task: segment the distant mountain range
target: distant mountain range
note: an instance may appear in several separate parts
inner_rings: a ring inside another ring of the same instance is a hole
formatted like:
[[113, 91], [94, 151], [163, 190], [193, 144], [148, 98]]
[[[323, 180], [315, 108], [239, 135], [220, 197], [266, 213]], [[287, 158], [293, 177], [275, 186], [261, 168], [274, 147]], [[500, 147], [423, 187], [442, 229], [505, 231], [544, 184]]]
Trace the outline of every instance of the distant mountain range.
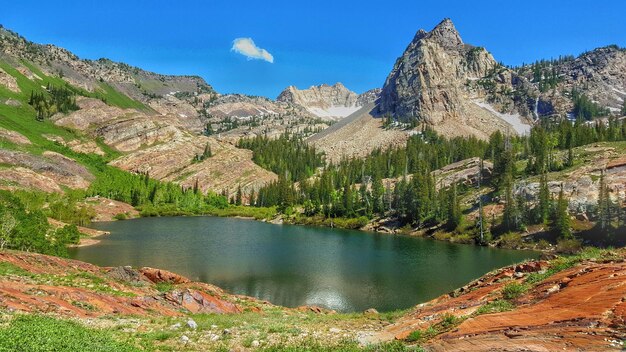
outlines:
[[[486, 49], [464, 43], [451, 20], [446, 19], [429, 32], [420, 29], [396, 63], [382, 87], [358, 95], [341, 84], [315, 86], [301, 90], [293, 86], [287, 87], [275, 100], [239, 94], [219, 94], [202, 77], [162, 75], [106, 59], [82, 60], [68, 50], [51, 45], [36, 44], [7, 29], [0, 28], [0, 104], [16, 114], [33, 92], [48, 89], [47, 85], [65, 85], [76, 94], [77, 111], [62, 112], [50, 111], [50, 120], [61, 128], [71, 128], [84, 136], [76, 140], [67, 140], [51, 134], [45, 137], [82, 152], [106, 154], [95, 141], [100, 141], [117, 153], [111, 164], [129, 171], [149, 172], [151, 176], [189, 186], [198, 183], [200, 189], [233, 192], [240, 184], [244, 190], [257, 189], [278, 176], [253, 164], [249, 151], [237, 149], [233, 144], [241, 137], [258, 135], [277, 136], [287, 131], [299, 133], [327, 154], [328, 160], [338, 160], [343, 156], [362, 156], [375, 148], [402, 144], [413, 131], [405, 125], [400, 128], [382, 129], [383, 117], [419, 125], [426, 123], [445, 136], [472, 135], [484, 138], [497, 129], [512, 134], [526, 133], [538, 118], [618, 116], [622, 113], [626, 96], [626, 51], [616, 46], [599, 48], [576, 57], [563, 57], [514, 68], [499, 64]], [[194, 162], [194, 156], [202, 152], [207, 144], [211, 145], [215, 154], [210, 162]], [[234, 174], [223, 174], [224, 168], [233, 168]]]

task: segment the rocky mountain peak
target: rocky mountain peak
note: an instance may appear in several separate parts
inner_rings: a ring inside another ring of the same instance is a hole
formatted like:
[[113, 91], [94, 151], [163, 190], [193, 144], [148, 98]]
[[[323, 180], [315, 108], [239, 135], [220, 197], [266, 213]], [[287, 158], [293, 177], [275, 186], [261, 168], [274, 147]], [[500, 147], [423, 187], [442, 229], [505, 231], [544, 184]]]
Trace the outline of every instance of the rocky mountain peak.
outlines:
[[486, 50], [464, 44], [451, 19], [445, 19], [429, 32], [419, 31], [402, 55], [397, 60], [383, 87], [377, 109], [380, 114], [388, 114], [404, 120], [415, 118], [431, 125], [443, 135], [464, 135], [473, 134], [485, 137], [497, 129], [506, 130], [510, 127], [509, 123], [502, 120], [501, 116], [488, 110], [490, 106], [483, 107], [479, 104], [486, 99], [480, 87], [474, 90], [468, 89], [468, 82], [477, 82], [491, 73], [499, 65]]
[[437, 41], [438, 43], [446, 48], [457, 48], [463, 45], [463, 42], [457, 30], [452, 21], [448, 18], [447, 18], [434, 27], [432, 31], [428, 33], [428, 38]]

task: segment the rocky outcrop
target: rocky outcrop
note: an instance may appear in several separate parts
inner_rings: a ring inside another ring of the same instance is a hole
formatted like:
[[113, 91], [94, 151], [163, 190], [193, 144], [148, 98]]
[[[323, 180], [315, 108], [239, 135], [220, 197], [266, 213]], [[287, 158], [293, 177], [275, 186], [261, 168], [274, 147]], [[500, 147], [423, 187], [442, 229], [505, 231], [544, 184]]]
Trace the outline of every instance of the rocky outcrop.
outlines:
[[[161, 180], [177, 182], [185, 187], [193, 188], [196, 183], [203, 192], [210, 190], [220, 193], [224, 191], [234, 194], [240, 185], [245, 192], [256, 190], [277, 178], [275, 174], [260, 167], [252, 161], [252, 151], [240, 149], [229, 143], [219, 141], [215, 139], [202, 136], [183, 136], [165, 143], [138, 150], [114, 160], [111, 165], [133, 172], [149, 173], [151, 177]], [[195, 157], [202, 154], [207, 144], [210, 146], [213, 156], [199, 162], [194, 161]]]
[[209, 103], [206, 110], [212, 117], [221, 118], [231, 117], [238, 118], [243, 118], [260, 117], [272, 115], [286, 114], [291, 106], [289, 103], [278, 101], [273, 101], [267, 98], [261, 97], [256, 97], [239, 94], [229, 94], [225, 95], [220, 95]]
[[215, 314], [236, 313], [243, 311], [239, 304], [242, 300], [258, 309], [268, 304], [246, 297], [233, 296], [212, 285], [192, 282], [174, 274], [169, 274], [182, 279], [168, 281], [173, 285], [172, 289], [164, 293], [158, 291], [148, 276], [139, 271], [129, 267], [103, 268], [83, 262], [31, 253], [4, 251], [0, 251], [0, 263], [18, 268], [24, 272], [0, 276], [0, 309], [11, 311], [54, 314], [78, 318], [97, 317], [113, 315], [146, 317], [157, 316], [179, 316], [191, 313], [211, 313]]
[[156, 269], [148, 267], [143, 267], [138, 271], [142, 274], [149, 280], [154, 283], [162, 283], [179, 284], [186, 283], [190, 282], [190, 280], [180, 275], [164, 270], [160, 269]]
[[40, 156], [34, 155], [19, 151], [0, 149], [0, 163], [11, 166], [9, 168], [0, 170], [0, 179], [4, 180], [4, 188], [13, 189], [22, 188], [48, 190], [54, 192], [61, 192], [61, 186], [65, 186], [73, 189], [87, 189], [94, 177], [85, 167], [73, 160], [55, 152], [46, 151]]
[[[621, 114], [621, 109], [626, 98], [626, 49], [615, 46], [607, 46], [584, 53], [575, 58], [569, 57], [554, 61], [547, 61], [540, 65], [519, 67], [518, 72], [522, 75], [536, 87], [543, 87], [542, 91], [537, 94], [537, 115], [542, 116], [556, 115], [565, 116], [572, 112], [573, 106], [570, 93], [575, 90], [584, 94], [603, 108], [608, 108], [613, 114]], [[545, 82], [552, 74], [559, 78], [553, 87], [547, 86]]]
[[132, 151], [144, 146], [149, 146], [157, 143], [166, 142], [186, 134], [184, 131], [196, 131], [203, 128], [199, 120], [188, 119], [186, 115], [149, 115], [130, 109], [123, 109], [105, 104], [100, 100], [88, 98], [78, 98], [79, 110], [66, 115], [62, 114], [55, 115], [53, 119], [57, 125], [74, 128], [88, 133], [93, 137], [102, 138], [103, 142], [121, 151]]
[[331, 86], [324, 84], [317, 86], [313, 86], [307, 89], [300, 90], [293, 86], [288, 87], [278, 96], [277, 101], [284, 102], [299, 106], [305, 109], [317, 117], [328, 119], [339, 119], [347, 116], [353, 113], [366, 104], [373, 102], [376, 98], [377, 90], [369, 91], [360, 96], [349, 90], [342, 83], [337, 83]]
[[[391, 115], [401, 120], [416, 119], [432, 126], [441, 133], [448, 136], [466, 135], [473, 134], [483, 138], [496, 130], [519, 133], [515, 124], [523, 124], [519, 115], [501, 116], [498, 111], [493, 111], [478, 104], [486, 100], [486, 93], [481, 89], [470, 89], [468, 82], [478, 81], [498, 70], [500, 66], [484, 48], [471, 46], [463, 42], [452, 21], [446, 19], [429, 32], [420, 29], [403, 54], [396, 62], [383, 87], [377, 111], [378, 115]], [[503, 78], [508, 72], [502, 72]]]
[[0, 127], [0, 139], [8, 141], [15, 144], [22, 145], [28, 145], [32, 144], [28, 138], [17, 132], [8, 130]]
[[[555, 199], [563, 186], [564, 195], [568, 200], [570, 213], [575, 216], [587, 219], [593, 217], [597, 208], [600, 190], [600, 177], [604, 172], [604, 181], [608, 189], [608, 195], [615, 204], [624, 204], [626, 200], [626, 168], [621, 151], [617, 152], [614, 148], [599, 144], [600, 145], [577, 148], [576, 153], [586, 154], [584, 162], [581, 166], [559, 173], [556, 178], [548, 178], [548, 186], [551, 194]], [[538, 179], [531, 182], [521, 182], [517, 184], [514, 192], [527, 200], [530, 205], [538, 203], [540, 186]]]
[[[626, 320], [626, 313], [623, 298], [626, 293], [626, 264], [623, 260], [624, 251], [615, 258], [604, 262], [588, 261], [582, 262], [533, 284], [527, 281], [530, 273], [546, 273], [547, 269], [554, 267], [558, 263], [541, 261], [527, 263], [501, 269], [486, 275], [462, 288], [418, 306], [411, 312], [386, 328], [380, 333], [372, 335], [362, 342], [369, 343], [396, 339], [405, 340], [413, 332], [418, 330], [423, 332], [420, 345], [429, 351], [467, 351], [524, 350], [549, 351], [559, 350], [598, 351], [620, 351], [626, 332], [623, 327]], [[503, 294], [506, 285], [526, 285], [528, 291], [519, 293], [519, 297], [512, 298]], [[508, 299], [508, 308], [503, 312], [480, 309]], [[431, 326], [435, 334], [426, 336]]]
[[10, 91], [17, 93], [21, 92], [21, 91], [17, 83], [16, 79], [1, 68], [0, 69], [0, 86], [4, 86], [6, 88]]
[[376, 88], [367, 91], [361, 94], [357, 97], [356, 105], [359, 106], [365, 106], [372, 103], [375, 103], [380, 96], [382, 89], [380, 88]]

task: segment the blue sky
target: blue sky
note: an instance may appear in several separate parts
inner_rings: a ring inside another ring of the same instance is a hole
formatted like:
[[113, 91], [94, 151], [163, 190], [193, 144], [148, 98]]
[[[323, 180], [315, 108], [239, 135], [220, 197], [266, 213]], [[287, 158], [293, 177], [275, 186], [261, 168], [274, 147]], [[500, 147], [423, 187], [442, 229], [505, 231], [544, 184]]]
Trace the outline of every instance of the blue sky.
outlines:
[[[118, 1], [71, 0], [62, 2], [21, 0], [4, 2], [0, 15], [0, 23], [35, 42], [56, 44], [72, 51], [82, 58], [95, 59], [105, 57], [161, 73], [172, 74], [193, 74], [202, 76], [221, 93], [237, 92], [274, 98], [288, 85], [306, 88], [315, 84], [341, 82], [358, 93], [376, 87], [381, 87], [395, 60], [403, 51], [419, 28], [429, 30], [445, 17], [452, 19], [465, 42], [486, 47], [498, 61], [511, 65], [567, 54], [574, 54], [608, 44], [626, 45], [626, 1], [567, 1], [532, 0], [520, 1], [372, 1], [340, 0], [288, 1], [269, 0], [253, 2], [232, 0], [190, 1], [186, 0]], [[231, 50], [235, 38], [250, 38], [273, 57], [273, 63], [262, 60], [251, 60]]]

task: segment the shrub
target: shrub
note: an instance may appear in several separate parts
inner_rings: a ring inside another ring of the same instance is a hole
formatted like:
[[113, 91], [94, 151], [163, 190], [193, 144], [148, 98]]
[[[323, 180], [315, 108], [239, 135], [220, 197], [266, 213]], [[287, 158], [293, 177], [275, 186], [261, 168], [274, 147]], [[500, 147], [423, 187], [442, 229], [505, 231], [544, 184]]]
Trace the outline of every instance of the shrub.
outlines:
[[557, 252], [567, 254], [574, 254], [579, 252], [582, 248], [582, 244], [580, 240], [574, 239], [562, 239], [557, 242]]
[[477, 315], [494, 313], [508, 311], [513, 309], [514, 305], [509, 302], [505, 300], [495, 300], [484, 305], [479, 308], [475, 313]]
[[541, 239], [540, 241], [536, 243], [535, 247], [540, 250], [544, 250], [550, 248], [551, 246], [550, 242], [544, 239]]
[[512, 282], [508, 284], [503, 288], [502, 293], [503, 297], [508, 300], [512, 300], [517, 298], [523, 295], [528, 289], [529, 288], [525, 285], [521, 284], [517, 282]]
[[451, 240], [452, 242], [456, 243], [471, 244], [475, 242], [475, 237], [469, 234], [460, 234], [462, 235], [457, 235], [452, 237]]
[[421, 340], [423, 337], [423, 332], [420, 330], [415, 330], [410, 333], [406, 339], [409, 342], [413, 342]]
[[445, 314], [442, 318], [441, 325], [444, 329], [447, 329], [453, 326], [459, 322], [460, 320], [459, 318], [453, 315], [448, 313], [449, 314]]
[[113, 218], [116, 220], [124, 220], [128, 219], [128, 215], [125, 213], [120, 213], [116, 214]]
[[513, 249], [521, 247], [523, 244], [522, 238], [520, 234], [516, 233], [507, 233], [503, 235], [502, 234], [500, 242], [500, 246], [504, 248], [509, 248]]

